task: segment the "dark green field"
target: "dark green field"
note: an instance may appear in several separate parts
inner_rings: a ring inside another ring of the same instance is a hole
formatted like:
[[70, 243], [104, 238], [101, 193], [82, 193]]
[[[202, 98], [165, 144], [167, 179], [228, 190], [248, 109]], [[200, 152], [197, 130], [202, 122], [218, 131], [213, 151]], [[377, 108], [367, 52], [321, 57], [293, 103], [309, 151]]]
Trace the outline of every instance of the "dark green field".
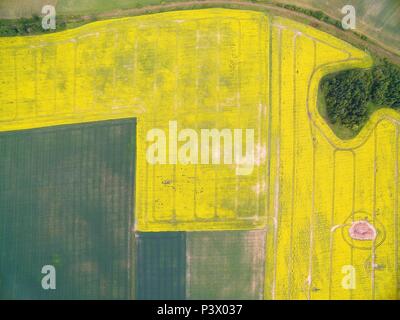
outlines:
[[137, 245], [136, 288], [136, 299], [185, 299], [186, 271], [186, 234], [183, 232], [152, 232], [150, 233], [138, 233], [136, 241]]
[[[128, 299], [132, 297], [133, 258], [133, 232], [135, 147], [135, 119], [127, 119], [78, 125], [62, 126], [0, 134], [0, 298], [5, 299]], [[43, 290], [41, 284], [41, 270], [44, 265], [53, 265], [56, 269], [56, 290]]]

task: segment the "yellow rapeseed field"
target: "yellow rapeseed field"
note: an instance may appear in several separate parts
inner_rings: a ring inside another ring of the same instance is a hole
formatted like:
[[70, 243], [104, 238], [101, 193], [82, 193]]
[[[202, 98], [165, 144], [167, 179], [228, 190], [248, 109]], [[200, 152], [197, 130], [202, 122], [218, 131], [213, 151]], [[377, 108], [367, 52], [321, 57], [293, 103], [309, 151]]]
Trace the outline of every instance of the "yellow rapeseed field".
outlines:
[[[177, 231], [230, 230], [266, 228], [265, 299], [328, 299], [397, 298], [398, 269], [399, 203], [398, 158], [399, 150], [398, 127], [399, 115], [384, 108], [376, 113], [356, 139], [344, 141], [338, 139], [318, 113], [316, 107], [319, 80], [326, 74], [351, 67], [368, 67], [373, 63], [367, 54], [338, 39], [312, 28], [283, 18], [250, 11], [219, 9], [174, 12], [97, 22], [73, 30], [47, 35], [0, 39], [0, 132], [64, 124], [133, 117], [137, 118], [136, 229], [142, 231]], [[236, 165], [176, 164], [151, 165], [146, 160], [146, 133], [155, 127], [168, 131], [169, 121], [176, 121], [179, 128], [254, 129], [256, 157], [254, 170], [248, 175], [236, 175]], [[354, 240], [349, 237], [348, 227], [356, 220], [368, 220], [378, 232], [375, 241]], [[355, 289], [349, 290], [343, 286], [343, 266], [353, 266], [355, 271]]]

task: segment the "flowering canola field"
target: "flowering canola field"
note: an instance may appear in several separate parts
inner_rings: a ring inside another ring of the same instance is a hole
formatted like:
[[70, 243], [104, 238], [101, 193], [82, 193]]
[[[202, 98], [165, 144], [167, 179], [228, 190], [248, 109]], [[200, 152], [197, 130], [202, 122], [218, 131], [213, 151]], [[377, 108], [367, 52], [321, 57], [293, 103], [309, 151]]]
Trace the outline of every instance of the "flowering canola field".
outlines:
[[[266, 248], [264, 298], [269, 299], [343, 299], [398, 298], [399, 266], [398, 244], [399, 236], [398, 125], [399, 115], [384, 108], [374, 115], [360, 134], [353, 140], [343, 141], [337, 138], [317, 112], [316, 105], [319, 80], [326, 74], [351, 67], [368, 67], [373, 63], [367, 54], [327, 34], [284, 18], [251, 11], [219, 9], [173, 12], [98, 22], [72, 30], [48, 35], [0, 39], [0, 131], [7, 131], [121, 118], [137, 118], [137, 168], [135, 203], [136, 231], [185, 231], [266, 229]], [[153, 128], [168, 130], [168, 121], [177, 121], [179, 128], [253, 128], [255, 133], [255, 167], [250, 175], [236, 175], [236, 165], [176, 164], [151, 165], [146, 160], [146, 133]], [[358, 240], [349, 236], [349, 229], [354, 221], [368, 221], [377, 234], [374, 240]], [[343, 283], [345, 265], [354, 268], [355, 287], [350, 290]]]

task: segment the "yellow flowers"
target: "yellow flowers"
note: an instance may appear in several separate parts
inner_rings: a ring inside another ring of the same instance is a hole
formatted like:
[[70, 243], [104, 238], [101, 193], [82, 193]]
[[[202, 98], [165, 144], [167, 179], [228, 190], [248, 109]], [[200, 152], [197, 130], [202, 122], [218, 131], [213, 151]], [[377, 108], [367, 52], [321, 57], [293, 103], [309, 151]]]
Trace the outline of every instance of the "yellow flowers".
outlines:
[[[317, 86], [323, 75], [346, 68], [371, 66], [371, 60], [367, 54], [327, 34], [283, 18], [250, 11], [209, 9], [166, 13], [94, 23], [77, 29], [44, 36], [0, 39], [0, 131], [130, 117], [137, 117], [136, 229], [143, 231], [267, 229], [267, 253], [264, 298], [301, 299], [396, 298], [396, 271], [398, 267], [398, 182], [398, 114], [384, 109], [375, 114], [359, 136], [347, 142], [337, 138], [316, 111]], [[149, 164], [146, 160], [146, 133], [153, 128], [167, 129], [170, 121], [177, 121], [180, 128], [203, 129], [254, 129], [255, 168], [250, 175], [237, 175], [234, 164]], [[361, 250], [344, 236], [355, 212], [366, 212], [366, 219], [377, 231], [377, 238], [385, 240], [379, 244]], [[355, 289], [342, 288], [342, 265], [353, 265], [356, 275]]]

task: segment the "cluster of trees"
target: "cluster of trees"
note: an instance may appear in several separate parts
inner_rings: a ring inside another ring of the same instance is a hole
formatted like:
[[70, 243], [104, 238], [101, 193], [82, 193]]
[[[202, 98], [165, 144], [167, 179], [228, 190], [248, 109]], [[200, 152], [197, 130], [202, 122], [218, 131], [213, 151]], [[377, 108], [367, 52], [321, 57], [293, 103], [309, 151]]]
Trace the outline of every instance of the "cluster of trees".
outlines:
[[15, 36], [28, 34], [32, 33], [36, 33], [40, 32], [42, 28], [41, 24], [41, 20], [38, 15], [31, 18], [24, 18], [12, 20], [0, 20], [0, 36]]
[[322, 82], [322, 91], [325, 95], [326, 111], [330, 122], [334, 124], [338, 123], [355, 131], [359, 129], [368, 118], [368, 105], [372, 82], [372, 76], [370, 72], [364, 71], [351, 70], [336, 74]]
[[290, 10], [302, 13], [313, 17], [321, 21], [334, 25], [339, 28], [341, 28], [342, 27], [341, 22], [337, 20], [332, 18], [324, 13], [323, 11], [317, 10], [313, 10], [296, 6], [297, 5], [285, 4], [279, 4], [277, 3], [276, 5], [284, 8]]
[[370, 113], [381, 107], [388, 107], [400, 110], [400, 67], [385, 61], [369, 70], [351, 70], [337, 73], [324, 79], [321, 84], [321, 90], [325, 97], [326, 111], [330, 122], [334, 124], [338, 123], [354, 131], [358, 131], [363, 125], [369, 117]]
[[396, 109], [400, 110], [400, 67], [389, 63], [386, 61], [383, 65], [376, 67], [372, 69], [372, 73], [374, 81], [372, 85], [371, 92], [371, 99], [374, 104], [381, 106], [387, 106]]
[[[52, 31], [47, 31], [42, 28], [42, 18], [36, 15], [35, 15], [30, 18], [10, 19], [0, 19], [0, 36], [8, 37], [13, 36], [17, 36], [38, 34], [46, 32], [50, 32]], [[66, 20], [62, 17], [57, 17], [57, 31], [66, 30], [67, 26]]]

